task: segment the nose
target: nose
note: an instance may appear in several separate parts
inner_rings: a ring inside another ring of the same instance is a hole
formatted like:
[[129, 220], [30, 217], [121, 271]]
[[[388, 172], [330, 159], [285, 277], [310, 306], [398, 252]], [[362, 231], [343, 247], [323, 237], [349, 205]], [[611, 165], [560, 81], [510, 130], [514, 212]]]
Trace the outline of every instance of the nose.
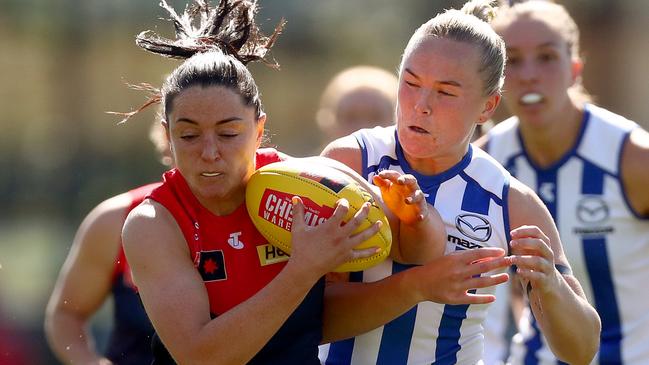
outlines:
[[214, 137], [210, 136], [205, 136], [202, 147], [201, 156], [204, 160], [211, 161], [216, 160], [220, 158], [220, 154], [218, 145]]
[[538, 69], [534, 62], [529, 60], [524, 62], [520, 66], [518, 71], [519, 77], [522, 81], [530, 82], [534, 82], [538, 80]]
[[417, 102], [416, 102], [414, 107], [416, 112], [422, 114], [426, 115], [430, 115], [432, 111], [431, 98], [430, 92], [428, 91], [424, 91], [422, 90], [418, 96]]

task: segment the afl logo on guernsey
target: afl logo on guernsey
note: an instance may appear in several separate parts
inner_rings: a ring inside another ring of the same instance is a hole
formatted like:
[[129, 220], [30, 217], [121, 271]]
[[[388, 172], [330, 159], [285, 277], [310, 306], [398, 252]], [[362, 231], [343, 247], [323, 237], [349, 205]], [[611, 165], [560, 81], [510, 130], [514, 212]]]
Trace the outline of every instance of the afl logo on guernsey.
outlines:
[[471, 239], [481, 242], [485, 242], [490, 239], [492, 232], [492, 228], [490, 222], [486, 219], [478, 215], [468, 213], [459, 215], [456, 217], [455, 226], [462, 234]]
[[592, 224], [601, 223], [608, 219], [610, 213], [608, 206], [604, 200], [597, 196], [585, 196], [577, 205], [576, 215], [579, 221], [585, 224]]

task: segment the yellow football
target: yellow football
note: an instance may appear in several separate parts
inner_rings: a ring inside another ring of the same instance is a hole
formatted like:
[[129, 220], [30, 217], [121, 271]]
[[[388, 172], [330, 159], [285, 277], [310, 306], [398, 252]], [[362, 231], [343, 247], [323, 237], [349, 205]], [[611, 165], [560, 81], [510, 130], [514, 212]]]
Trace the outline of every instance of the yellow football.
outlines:
[[336, 202], [343, 197], [349, 201], [350, 209], [344, 221], [349, 221], [365, 202], [371, 202], [370, 213], [358, 230], [363, 230], [378, 220], [383, 222], [380, 231], [369, 239], [361, 243], [357, 248], [380, 247], [380, 251], [373, 256], [349, 261], [335, 269], [336, 272], [362, 271], [382, 261], [389, 255], [392, 239], [390, 228], [386, 215], [368, 191], [367, 191], [346, 173], [325, 164], [303, 159], [291, 159], [270, 164], [257, 170], [249, 180], [246, 190], [246, 204], [247, 210], [258, 231], [273, 245], [289, 254], [291, 253], [292, 197], [299, 196], [305, 205], [305, 220], [310, 226], [315, 226], [323, 222], [333, 214]]

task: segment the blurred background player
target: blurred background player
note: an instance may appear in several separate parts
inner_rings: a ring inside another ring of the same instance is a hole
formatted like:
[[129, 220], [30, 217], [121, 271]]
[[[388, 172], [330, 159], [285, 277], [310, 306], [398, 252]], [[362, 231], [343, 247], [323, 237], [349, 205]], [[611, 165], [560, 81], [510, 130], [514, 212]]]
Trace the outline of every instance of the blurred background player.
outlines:
[[[0, 297], [0, 364], [23, 365], [39, 364], [44, 363], [44, 358], [36, 349], [38, 344], [31, 335], [25, 332], [23, 328], [13, 320], [3, 307], [2, 297]], [[0, 286], [0, 295], [4, 294]]]
[[[529, 290], [535, 314], [542, 315], [540, 321], [554, 351], [571, 363], [586, 363], [594, 356], [598, 345], [599, 318], [584, 296], [578, 281], [568, 273], [561, 275], [559, 268], [568, 268], [556, 227], [543, 204], [531, 190], [515, 179], [499, 164], [481, 150], [469, 144], [477, 124], [484, 123], [492, 116], [500, 100], [506, 49], [502, 40], [485, 21], [494, 16], [490, 1], [469, 1], [461, 10], [446, 10], [419, 27], [411, 37], [404, 51], [399, 73], [398, 101], [395, 126], [362, 130], [332, 142], [321, 154], [343, 162], [368, 179], [386, 169], [415, 175], [429, 203], [435, 206], [444, 220], [448, 236], [447, 257], [458, 251], [472, 251], [480, 247], [497, 247], [510, 250], [519, 278]], [[332, 343], [321, 359], [326, 364], [481, 363], [483, 355], [483, 323], [488, 305], [450, 305], [422, 302], [382, 327], [347, 340]], [[350, 281], [372, 282], [405, 271], [418, 270], [387, 260], [381, 264], [350, 276]], [[349, 283], [347, 289], [361, 299], [366, 298], [369, 317], [386, 307], [361, 287]], [[451, 278], [444, 283], [451, 286], [463, 277]], [[325, 306], [325, 317], [344, 314], [330, 312]], [[347, 318], [361, 326], [363, 318]], [[476, 293], [493, 293], [493, 287]]]
[[363, 128], [372, 128], [376, 126], [387, 126], [394, 123], [394, 113], [396, 105], [396, 90], [398, 81], [394, 73], [374, 66], [360, 65], [345, 69], [334, 76], [326, 87], [320, 99], [320, 105], [316, 115], [316, 119], [318, 126], [323, 133], [323, 141], [329, 142]]
[[[641, 288], [649, 277], [649, 197], [646, 190], [649, 183], [649, 134], [635, 123], [591, 103], [581, 83], [584, 64], [580, 54], [579, 28], [564, 6], [544, 1], [528, 1], [500, 8], [492, 26], [504, 39], [508, 52], [505, 86], [505, 105], [514, 116], [495, 126], [480, 143], [517, 178], [535, 190], [548, 208], [559, 229], [566, 255], [590, 302], [598, 311], [602, 324], [599, 352], [593, 363], [606, 364], [647, 364], [649, 357], [649, 298]], [[515, 336], [510, 359], [513, 364], [556, 364], [557, 360], [547, 348], [547, 339], [540, 335], [539, 318], [524, 310], [519, 326], [520, 333]]]
[[[62, 268], [48, 305], [45, 320], [45, 329], [50, 347], [61, 362], [68, 364], [143, 364], [152, 362], [151, 345], [153, 329], [140, 302], [122, 246], [121, 235], [122, 227], [128, 213], [144, 199], [160, 183], [153, 183], [110, 198], [95, 207], [86, 217], [78, 230], [68, 256]], [[90, 326], [91, 318], [101, 307], [107, 299], [113, 297], [113, 320], [111, 334], [105, 351], [98, 350]], [[162, 163], [168, 167], [171, 163], [169, 149], [162, 125], [156, 120], [150, 128], [150, 138], [160, 154]]]

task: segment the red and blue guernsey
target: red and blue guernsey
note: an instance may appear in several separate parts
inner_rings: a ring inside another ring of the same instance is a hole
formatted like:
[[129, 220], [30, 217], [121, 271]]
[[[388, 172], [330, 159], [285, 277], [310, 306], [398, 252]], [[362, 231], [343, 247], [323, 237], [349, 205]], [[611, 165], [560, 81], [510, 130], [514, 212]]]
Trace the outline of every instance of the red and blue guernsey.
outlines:
[[[148, 364], [152, 362], [151, 341], [154, 330], [141, 303], [140, 299], [132, 279], [131, 272], [120, 243], [120, 251], [116, 259], [111, 289], [114, 300], [114, 314], [113, 327], [105, 356], [115, 364], [126, 365]], [[123, 218], [125, 218], [131, 210], [138, 206], [151, 191], [161, 184], [155, 183], [136, 188], [128, 192], [131, 202]]]
[[[284, 267], [289, 257], [285, 253], [273, 247], [256, 229], [248, 214], [244, 203], [229, 215], [216, 216], [200, 204], [178, 170], [174, 169], [164, 173], [164, 184], [153, 191], [149, 197], [161, 204], [171, 212], [183, 233], [196, 268], [203, 279], [208, 292], [211, 315], [215, 318], [254, 295], [271, 281]], [[319, 364], [317, 347], [322, 337], [322, 310], [325, 281], [321, 279], [280, 329], [251, 361], [251, 364]], [[275, 149], [258, 149], [256, 157], [256, 168], [283, 159]], [[156, 336], [153, 344], [155, 364], [170, 364], [174, 363]]]

